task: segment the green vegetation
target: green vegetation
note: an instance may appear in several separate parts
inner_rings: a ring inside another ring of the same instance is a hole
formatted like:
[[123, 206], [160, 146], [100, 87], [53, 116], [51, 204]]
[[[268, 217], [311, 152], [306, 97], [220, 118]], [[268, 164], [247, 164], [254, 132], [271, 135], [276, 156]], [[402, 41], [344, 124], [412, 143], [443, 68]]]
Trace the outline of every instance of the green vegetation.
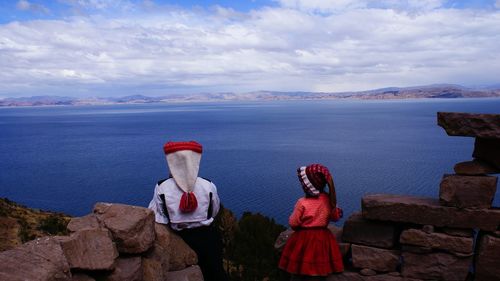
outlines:
[[47, 217], [40, 220], [38, 227], [38, 229], [48, 234], [53, 235], [62, 235], [67, 234], [67, 230], [66, 227], [68, 223], [68, 221], [64, 218], [59, 215], [53, 214], [52, 214]]
[[275, 241], [279, 234], [286, 229], [284, 226], [277, 224], [274, 220], [264, 216], [262, 214], [245, 212], [238, 222], [235, 217], [229, 210], [222, 208], [221, 212], [216, 221], [223, 235], [225, 263], [226, 270], [229, 274], [231, 280], [255, 281], [270, 280], [268, 281], [281, 280], [285, 280], [285, 273], [281, 272], [277, 267], [280, 256], [274, 248]]
[[0, 217], [5, 217], [9, 216], [10, 212], [10, 206], [14, 204], [16, 204], [15, 203], [6, 198], [0, 198]]
[[31, 228], [27, 221], [21, 218], [20, 218], [17, 220], [20, 226], [19, 237], [22, 243], [24, 243], [32, 240], [38, 237], [31, 231]]
[[6, 237], [14, 232], [18, 229], [19, 231], [14, 235], [17, 235], [17, 241], [9, 240], [4, 240], [0, 246], [0, 249], [11, 249], [20, 243], [24, 243], [39, 237], [50, 235], [66, 235], [67, 233], [66, 226], [71, 218], [64, 214], [43, 211], [26, 207], [20, 204], [18, 204], [6, 198], [0, 198], [0, 218], [4, 218], [4, 221], [9, 221], [12, 225], [8, 228], [0, 228], [0, 236]]

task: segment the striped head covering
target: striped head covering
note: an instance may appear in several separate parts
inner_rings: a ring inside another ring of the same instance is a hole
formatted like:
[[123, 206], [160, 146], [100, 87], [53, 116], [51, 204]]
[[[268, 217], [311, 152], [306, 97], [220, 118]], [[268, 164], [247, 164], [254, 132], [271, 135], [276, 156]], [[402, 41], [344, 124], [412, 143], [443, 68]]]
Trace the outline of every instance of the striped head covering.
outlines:
[[331, 182], [332, 177], [327, 167], [320, 164], [313, 164], [297, 168], [298, 177], [304, 191], [307, 195], [315, 197], [319, 196], [320, 192], [326, 184]]

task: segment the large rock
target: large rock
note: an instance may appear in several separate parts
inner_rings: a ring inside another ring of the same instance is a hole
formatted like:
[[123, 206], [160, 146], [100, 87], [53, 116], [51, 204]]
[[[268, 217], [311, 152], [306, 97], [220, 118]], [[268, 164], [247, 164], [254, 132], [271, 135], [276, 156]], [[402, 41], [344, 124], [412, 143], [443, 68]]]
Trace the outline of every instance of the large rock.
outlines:
[[115, 270], [111, 274], [107, 276], [106, 281], [142, 281], [143, 279], [142, 264], [141, 257], [121, 257], [117, 259]]
[[170, 256], [169, 257], [169, 271], [177, 271], [182, 270], [190, 266], [198, 264], [197, 254], [184, 242], [182, 238], [172, 232], [170, 235], [169, 252]]
[[11, 250], [0, 252], [0, 280], [19, 281], [71, 281], [71, 274], [69, 265], [57, 239], [49, 237], [45, 237], [31, 241]]
[[154, 223], [155, 238], [156, 236], [155, 243], [159, 244], [165, 248], [168, 248], [170, 244], [172, 234], [173, 235], [175, 235], [171, 229], [168, 225], [158, 223]]
[[71, 218], [70, 222], [68, 223], [67, 228], [70, 232], [75, 232], [80, 230], [89, 229], [95, 229], [100, 227], [99, 223], [95, 215], [94, 214], [90, 214], [82, 217], [77, 217]]
[[431, 280], [442, 280], [446, 281], [451, 280], [461, 281], [466, 280], [472, 260], [472, 256], [463, 258], [451, 254], [443, 253], [434, 253], [423, 255], [407, 252], [402, 253], [403, 260], [402, 269], [402, 276], [404, 277]]
[[395, 225], [391, 224], [363, 219], [362, 214], [358, 212], [352, 214], [345, 222], [344, 224], [342, 240], [346, 242], [384, 248], [392, 248], [396, 239]]
[[111, 231], [114, 240], [117, 244], [118, 251], [121, 253], [142, 253], [148, 250], [153, 244], [155, 238], [154, 225], [154, 214], [152, 210], [142, 207], [119, 204], [97, 203], [94, 208], [94, 212], [99, 222]]
[[178, 281], [204, 281], [203, 276], [201, 270], [198, 266], [191, 266], [182, 270], [169, 272], [167, 276], [167, 280]]
[[365, 268], [374, 270], [378, 271], [387, 272], [395, 271], [399, 264], [399, 251], [383, 249], [352, 244], [351, 246], [352, 254], [352, 263], [354, 267], [359, 268]]
[[409, 229], [402, 232], [400, 238], [400, 244], [407, 244], [427, 248], [444, 250], [453, 253], [458, 253], [468, 255], [472, 255], [473, 251], [473, 238], [462, 237], [458, 237], [436, 232], [432, 233], [427, 233], [421, 230], [415, 229]]
[[155, 223], [154, 227], [156, 235], [155, 246], [159, 246], [163, 248], [163, 249], [167, 249], [168, 255], [163, 259], [162, 263], [168, 262], [168, 266], [162, 269], [165, 273], [169, 271], [178, 271], [197, 264], [198, 262], [197, 254], [185, 243], [183, 239], [179, 236], [168, 226], [163, 224]]
[[500, 114], [476, 114], [466, 113], [444, 112], [438, 112], [437, 115], [438, 121], [438, 125], [444, 128], [447, 134], [451, 136], [463, 136], [487, 138], [500, 139]]
[[[364, 276], [356, 272], [345, 271], [345, 272], [338, 274], [333, 274], [327, 277], [325, 281], [419, 281], [419, 280], [407, 278], [403, 278], [399, 276], [393, 276], [389, 274], [380, 274], [372, 276]], [[313, 281], [318, 281], [313, 276], [310, 280]], [[304, 279], [299, 279], [303, 281]], [[310, 281], [306, 279], [305, 279], [305, 280]]]
[[81, 273], [75, 273], [77, 274], [73, 274], [71, 281], [95, 281], [95, 279], [85, 274]]
[[70, 266], [73, 269], [86, 270], [112, 270], [115, 264], [115, 260], [118, 256], [118, 252], [115, 245], [111, 239], [111, 235], [107, 229], [85, 229], [74, 233], [68, 238], [61, 240], [61, 246], [68, 261]]
[[482, 175], [500, 173], [500, 169], [496, 169], [492, 166], [485, 162], [480, 160], [472, 160], [474, 161], [469, 161], [457, 163], [454, 167], [454, 170], [456, 174], [465, 175], [472, 175], [470, 176], [478, 175]]
[[441, 228], [441, 231], [449, 235], [461, 237], [473, 237], [474, 233], [475, 232], [471, 229], [454, 228], [444, 227], [445, 228]]
[[[385, 274], [379, 274], [371, 276], [364, 276], [356, 272], [348, 271], [343, 271], [345, 272], [330, 275], [326, 279], [326, 281], [421, 281], [420, 279], [404, 278], [400, 276], [399, 272], [392, 272]], [[314, 281], [323, 280], [316, 277], [311, 277], [309, 278], [304, 278], [290, 279], [293, 281], [297, 280], [298, 281]]]
[[368, 269], [367, 268], [360, 270], [360, 272], [359, 273], [364, 276], [372, 276], [377, 275], [377, 272], [371, 269]]
[[440, 203], [445, 206], [457, 207], [462, 208], [467, 208], [471, 207], [476, 208], [490, 208], [497, 188], [497, 177], [491, 176], [475, 176], [449, 175], [445, 174], [440, 185], [440, 194], [439, 192]]
[[170, 265], [170, 256], [174, 256], [176, 254], [169, 250], [170, 244], [170, 236], [174, 234], [169, 231], [169, 227], [163, 224], [155, 223], [155, 227], [156, 239], [152, 248], [143, 257], [142, 264], [143, 262], [143, 281], [161, 281], [165, 280], [167, 275], [170, 270], [169, 263]]
[[366, 277], [356, 272], [352, 272], [346, 271], [341, 273], [335, 274], [333, 274], [327, 277], [326, 281], [365, 281], [366, 279], [365, 280]]
[[160, 245], [155, 244], [152, 249], [150, 249], [146, 255], [142, 257], [143, 277], [143, 281], [162, 281], [166, 280], [166, 277], [169, 270], [169, 254], [167, 254], [169, 251]]
[[[404, 278], [399, 275], [399, 273], [395, 272], [390, 273], [386, 274], [379, 274], [372, 276], [364, 276], [356, 272], [347, 271], [337, 274], [333, 274], [327, 277], [325, 281], [421, 281], [420, 279]], [[313, 277], [309, 280], [314, 281], [318, 281]], [[301, 281], [304, 279], [300, 279]]]
[[404, 252], [409, 252], [419, 254], [425, 254], [432, 253], [433, 251], [433, 249], [429, 247], [425, 247], [410, 245], [404, 244], [402, 245], [401, 246], [401, 251]]
[[476, 263], [475, 270], [476, 268], [476, 275], [475, 280], [480, 281], [485, 281], [500, 280], [500, 238], [487, 235], [481, 237], [479, 244], [479, 249], [477, 250]]
[[500, 139], [494, 139], [476, 138], [474, 148], [473, 157], [483, 161], [491, 165], [496, 169], [500, 169]]
[[363, 197], [362, 202], [362, 209], [363, 217], [369, 219], [420, 224], [427, 224], [442, 227], [471, 228], [478, 228], [489, 231], [495, 231], [500, 224], [500, 210], [496, 209], [461, 209], [453, 207], [447, 207], [439, 205], [439, 200], [430, 198], [402, 195], [376, 194]]

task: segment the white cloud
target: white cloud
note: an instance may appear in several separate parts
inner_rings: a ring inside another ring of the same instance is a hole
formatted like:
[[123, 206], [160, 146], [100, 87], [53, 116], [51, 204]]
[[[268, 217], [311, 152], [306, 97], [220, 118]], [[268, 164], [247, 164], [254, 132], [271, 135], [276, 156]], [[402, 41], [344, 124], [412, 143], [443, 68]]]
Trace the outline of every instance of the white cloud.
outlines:
[[362, 8], [367, 5], [367, 1], [351, 0], [323, 1], [325, 0], [280, 0], [278, 1], [283, 7], [296, 9], [305, 11], [320, 12], [332, 12], [349, 9], [358, 8]]
[[46, 7], [40, 4], [35, 4], [28, 2], [30, 1], [22, 0], [21, 0], [16, 3], [16, 8], [19, 10], [27, 11], [31, 11], [39, 13], [43, 13], [46, 14], [50, 12]]
[[30, 6], [30, 3], [28, 1], [24, 0], [19, 0], [21, 1], [18, 1], [16, 5], [17, 9], [22, 10], [29, 10]]
[[109, 8], [116, 7], [121, 6], [119, 5], [129, 4], [129, 2], [128, 1], [118, 0], [59, 0], [60, 2], [74, 7], [78, 7], [88, 9], [104, 10]]
[[377, 0], [379, 1], [371, 0], [338, 0], [334, 1], [316, 0], [276, 0], [283, 7], [309, 12], [330, 13], [338, 13], [343, 11], [356, 9], [377, 8], [393, 9], [397, 10], [414, 11], [430, 10], [442, 7], [446, 0]]
[[390, 86], [406, 86], [437, 83], [478, 84], [498, 83], [500, 68], [500, 55], [497, 51], [500, 31], [500, 13], [496, 11], [477, 11], [440, 8], [434, 0], [416, 13], [390, 8], [370, 7], [370, 3], [356, 7], [360, 2], [345, 1], [343, 7], [354, 7], [333, 13], [319, 13], [288, 7], [267, 7], [245, 13], [219, 7], [209, 10], [187, 10], [169, 7], [158, 7], [143, 14], [118, 15], [112, 18], [98, 15], [74, 17], [66, 19], [17, 22], [0, 25], [0, 96], [36, 94], [93, 95], [122, 95], [132, 93], [156, 95], [180, 92], [279, 90], [332, 91], [362, 90]]

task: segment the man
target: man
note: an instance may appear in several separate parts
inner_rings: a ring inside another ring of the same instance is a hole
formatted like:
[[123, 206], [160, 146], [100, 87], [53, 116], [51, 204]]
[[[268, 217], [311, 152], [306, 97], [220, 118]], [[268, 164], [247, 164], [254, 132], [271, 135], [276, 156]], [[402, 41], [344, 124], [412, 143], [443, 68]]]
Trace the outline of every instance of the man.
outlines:
[[199, 167], [202, 153], [202, 146], [194, 141], [188, 142], [168, 142], [163, 146], [171, 176], [167, 179], [159, 181], [155, 188], [154, 196], [149, 206], [155, 213], [156, 223], [167, 224], [198, 254], [198, 262], [203, 274], [205, 281], [224, 281], [228, 279], [222, 265], [222, 241], [219, 232], [212, 224], [220, 208], [220, 203], [216, 187], [211, 181], [198, 176]]

